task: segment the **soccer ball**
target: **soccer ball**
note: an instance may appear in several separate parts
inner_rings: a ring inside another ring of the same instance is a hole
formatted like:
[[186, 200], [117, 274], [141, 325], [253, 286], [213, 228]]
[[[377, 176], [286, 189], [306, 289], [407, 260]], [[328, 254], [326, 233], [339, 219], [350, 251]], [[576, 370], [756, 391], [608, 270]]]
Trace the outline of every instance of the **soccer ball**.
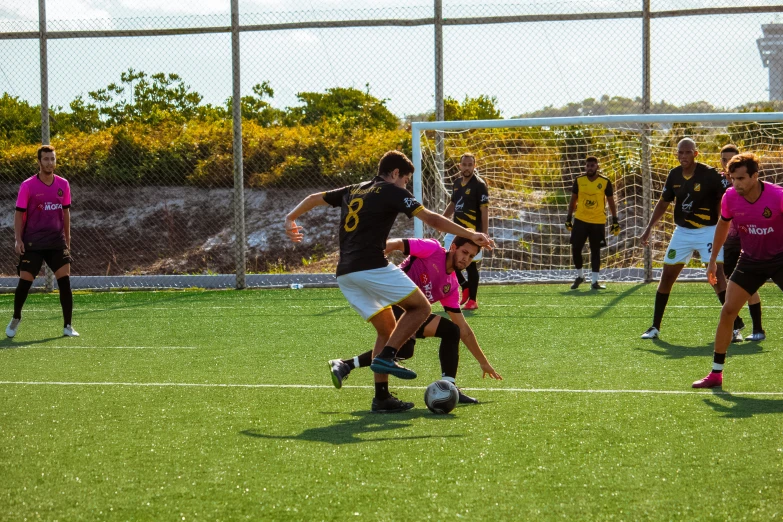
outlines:
[[454, 384], [445, 380], [439, 380], [430, 384], [425, 390], [424, 399], [426, 405], [431, 412], [438, 414], [446, 414], [452, 411], [455, 407], [459, 399], [458, 390]]

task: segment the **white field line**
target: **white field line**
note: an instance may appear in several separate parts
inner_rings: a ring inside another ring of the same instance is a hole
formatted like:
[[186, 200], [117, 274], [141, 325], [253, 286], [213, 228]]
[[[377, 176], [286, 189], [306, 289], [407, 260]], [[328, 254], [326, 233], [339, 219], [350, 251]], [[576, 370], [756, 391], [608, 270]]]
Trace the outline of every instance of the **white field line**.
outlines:
[[69, 345], [36, 345], [32, 344], [28, 345], [22, 344], [14, 345], [7, 347], [10, 349], [56, 349], [60, 350], [65, 349], [114, 349], [137, 350], [193, 350], [198, 348], [194, 346], [91, 346]]
[[[74, 382], [52, 381], [0, 381], [0, 385], [45, 386], [97, 386], [120, 387], [180, 387], [203, 388], [230, 388], [271, 389], [333, 389], [332, 385], [286, 384], [193, 383], [174, 383], [110, 382]], [[466, 387], [461, 389], [468, 391], [501, 392], [510, 393], [560, 393], [583, 394], [629, 394], [652, 395], [694, 395], [703, 397], [706, 393], [702, 391], [684, 390], [647, 390], [621, 389], [617, 390], [597, 389], [519, 388], [474, 388]], [[709, 390], [709, 395], [777, 396], [783, 396], [783, 391], [777, 392], [730, 392]], [[426, 386], [395, 386], [395, 389], [423, 390]], [[374, 389], [374, 386], [346, 386], [342, 388], [359, 389]]]

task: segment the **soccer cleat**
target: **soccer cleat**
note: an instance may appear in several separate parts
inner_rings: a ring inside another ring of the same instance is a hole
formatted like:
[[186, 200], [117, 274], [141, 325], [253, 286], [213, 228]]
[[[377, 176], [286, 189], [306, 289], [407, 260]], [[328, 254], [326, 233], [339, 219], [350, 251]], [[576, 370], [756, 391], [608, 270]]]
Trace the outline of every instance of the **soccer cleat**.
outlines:
[[8, 325], [6, 329], [6, 333], [7, 337], [12, 338], [16, 335], [21, 318], [17, 319], [18, 318], [12, 318]]
[[594, 290], [601, 290], [606, 289], [606, 286], [601, 284], [597, 282], [591, 284], [591, 289]]
[[373, 372], [383, 374], [390, 374], [401, 379], [414, 379], [418, 376], [415, 372], [398, 364], [397, 360], [387, 359], [379, 357], [375, 357], [371, 363], [370, 368]]
[[577, 276], [574, 281], [570, 288], [573, 290], [578, 288], [585, 280], [582, 276]]
[[659, 334], [659, 332], [658, 328], [652, 326], [646, 330], [641, 336], [642, 339], [653, 339], [658, 338]]
[[744, 338], [747, 341], [752, 341], [757, 342], [762, 341], [766, 339], [765, 330], [760, 330], [762, 331], [753, 331], [753, 333]]
[[343, 382], [348, 376], [352, 369], [340, 359], [327, 361], [330, 368], [332, 382], [336, 389], [341, 389]]
[[477, 301], [471, 299], [461, 308], [464, 310], [477, 310], [478, 306]]
[[371, 408], [373, 413], [394, 413], [406, 411], [414, 407], [414, 403], [410, 402], [405, 402], [390, 394], [389, 398], [383, 399], [373, 398]]
[[731, 343], [735, 343], [741, 342], [744, 340], [741, 332], [740, 329], [734, 329], [732, 335]]
[[693, 382], [692, 387], [695, 388], [710, 388], [717, 387], [722, 385], [722, 372], [720, 373], [711, 372], [707, 376], [700, 380]]
[[458, 388], [458, 403], [463, 404], [478, 404], [479, 402], [478, 400], [465, 394]]
[[63, 331], [63, 335], [65, 336], [72, 337], [77, 337], [81, 335], [69, 324], [64, 327]]
[[463, 288], [461, 292], [460, 306], [461, 305], [463, 305], [469, 301], [470, 295], [469, 288]]

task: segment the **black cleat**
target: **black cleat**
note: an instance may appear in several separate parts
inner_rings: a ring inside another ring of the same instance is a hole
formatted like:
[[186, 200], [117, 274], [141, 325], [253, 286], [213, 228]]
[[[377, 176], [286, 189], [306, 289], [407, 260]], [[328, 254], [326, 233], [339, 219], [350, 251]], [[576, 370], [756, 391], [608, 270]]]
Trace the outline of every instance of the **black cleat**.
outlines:
[[478, 400], [465, 394], [458, 388], [458, 394], [459, 396], [458, 403], [463, 404], [478, 404], [479, 402]]
[[585, 280], [582, 276], [577, 276], [574, 281], [570, 288], [573, 290], [578, 288]]
[[393, 395], [390, 395], [388, 398], [384, 399], [373, 398], [372, 403], [372, 412], [377, 413], [397, 413], [406, 411], [414, 407], [414, 403], [402, 401]]
[[343, 382], [348, 376], [352, 369], [345, 363], [338, 359], [327, 361], [330, 368], [332, 381], [335, 388], [340, 389], [342, 386]]
[[601, 290], [606, 289], [606, 285], [602, 285], [597, 282], [591, 284], [591, 289], [594, 290]]

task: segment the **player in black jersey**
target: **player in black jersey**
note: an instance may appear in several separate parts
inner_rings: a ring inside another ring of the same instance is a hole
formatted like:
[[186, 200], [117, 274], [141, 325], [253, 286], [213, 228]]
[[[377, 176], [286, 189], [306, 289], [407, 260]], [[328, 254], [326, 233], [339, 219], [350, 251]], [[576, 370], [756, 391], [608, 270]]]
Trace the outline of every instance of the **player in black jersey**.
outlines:
[[[486, 235], [462, 227], [437, 214], [426, 210], [406, 188], [415, 168], [405, 154], [398, 151], [389, 151], [380, 159], [377, 176], [369, 181], [331, 191], [312, 194], [306, 197], [285, 218], [285, 232], [293, 242], [301, 242], [303, 238], [302, 228], [294, 220], [317, 206], [328, 205], [341, 208], [339, 237], [340, 255], [336, 274], [339, 287], [351, 306], [376, 329], [377, 335], [371, 368], [375, 374], [375, 395], [372, 402], [372, 410], [376, 412], [398, 412], [413, 408], [413, 403], [403, 402], [388, 392], [388, 373], [407, 380], [417, 377], [414, 372], [398, 364], [395, 358], [400, 347], [415, 333], [431, 312], [430, 302], [419, 289], [396, 265], [389, 263], [384, 254], [389, 233], [398, 214], [403, 212], [410, 218], [415, 216], [437, 230], [467, 238], [479, 245], [491, 247], [491, 242]], [[398, 323], [392, 311], [392, 305], [399, 305], [405, 311]]]
[[[701, 260], [706, 263], [710, 259], [714, 234], [719, 215], [721, 199], [729, 184], [717, 170], [696, 161], [698, 150], [695, 142], [689, 138], [684, 138], [677, 144], [677, 154], [680, 165], [669, 171], [661, 198], [656, 205], [647, 227], [640, 238], [642, 244], [647, 246], [653, 226], [663, 217], [671, 202], [675, 202], [674, 215], [675, 229], [667, 249], [663, 269], [656, 296], [653, 323], [642, 335], [642, 339], [657, 338], [661, 328], [661, 323], [672, 287], [683, 268], [690, 260], [694, 252], [698, 250]], [[721, 303], [725, 302], [726, 281], [723, 270], [723, 249], [717, 254], [716, 282], [713, 287]]]
[[[739, 233], [733, 221], [723, 246], [724, 254], [724, 273], [727, 281], [733, 272], [740, 257], [741, 247]], [[748, 307], [753, 324], [753, 332], [744, 339], [748, 341], [761, 341], [767, 338], [762, 325], [760, 297], [757, 291], [748, 299]], [[739, 150], [735, 144], [727, 144], [720, 150], [721, 156], [722, 174], [730, 184], [731, 176], [727, 168], [729, 161], [735, 156], [740, 154]], [[734, 322], [732, 342], [739, 342], [743, 340], [741, 330], [745, 327], [743, 319], [738, 315]]]
[[[444, 212], [444, 217], [453, 218], [454, 222], [467, 228], [484, 233], [488, 233], [488, 217], [489, 195], [487, 184], [477, 174], [475, 156], [470, 153], [466, 153], [461, 156], [459, 167], [460, 176], [454, 183], [450, 202]], [[466, 270], [468, 275], [466, 281], [461, 272], [457, 270], [457, 277], [462, 290], [462, 296], [460, 302], [465, 310], [474, 310], [478, 308], [477, 301], [477, 293], [479, 282], [478, 262], [483, 258], [481, 250]], [[448, 249], [453, 239], [453, 235], [447, 235], [444, 239], [444, 248]]]

